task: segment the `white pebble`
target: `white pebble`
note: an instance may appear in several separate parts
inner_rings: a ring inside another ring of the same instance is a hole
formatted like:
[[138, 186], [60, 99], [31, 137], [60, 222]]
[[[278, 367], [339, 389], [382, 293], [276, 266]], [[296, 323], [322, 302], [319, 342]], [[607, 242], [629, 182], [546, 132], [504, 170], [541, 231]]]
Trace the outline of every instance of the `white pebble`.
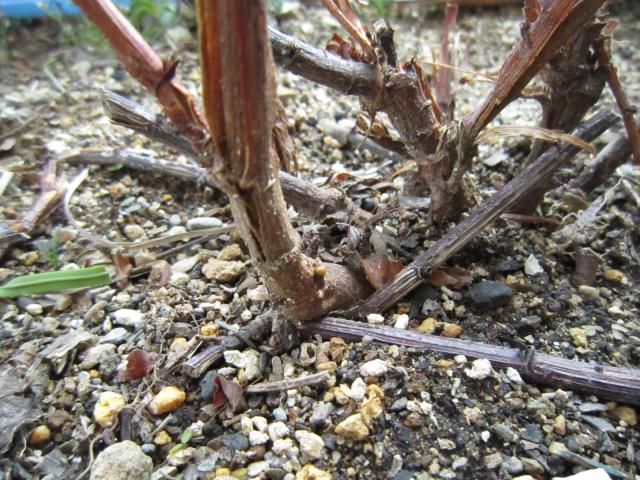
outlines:
[[472, 362], [472, 367], [469, 369], [465, 369], [465, 372], [468, 377], [473, 379], [480, 380], [485, 379], [491, 375], [492, 367], [490, 361], [487, 359], [477, 359]]
[[370, 324], [380, 324], [384, 323], [384, 316], [379, 314], [373, 313], [367, 315], [367, 322]]
[[363, 364], [360, 368], [360, 375], [364, 377], [378, 377], [386, 374], [389, 369], [389, 365], [382, 360], [378, 359], [374, 359]]
[[249, 442], [251, 446], [266, 444], [269, 440], [269, 436], [265, 433], [255, 430], [249, 432]]
[[312, 459], [317, 459], [321, 457], [324, 449], [324, 441], [319, 435], [305, 430], [299, 430], [295, 432], [295, 437], [300, 445], [300, 451], [308, 457]]
[[406, 314], [402, 314], [398, 315], [395, 315], [394, 318], [395, 319], [394, 328], [401, 329], [407, 329], [409, 322], [409, 316]]
[[526, 274], [531, 276], [545, 272], [537, 259], [533, 254], [530, 254], [525, 262], [524, 266], [524, 270]]
[[285, 437], [289, 435], [289, 430], [285, 423], [281, 422], [275, 422], [268, 425], [267, 429], [269, 437], [275, 442], [277, 440]]
[[506, 375], [509, 380], [512, 384], [517, 384], [519, 385], [524, 383], [522, 378], [517, 370], [512, 367], [508, 367], [506, 371]]
[[354, 381], [351, 386], [349, 396], [351, 398], [354, 400], [359, 401], [363, 400], [366, 394], [366, 390], [367, 386], [363, 379], [358, 377]]
[[259, 431], [262, 432], [266, 432], [268, 423], [266, 418], [261, 416], [254, 416], [256, 417], [252, 417], [253, 426]]

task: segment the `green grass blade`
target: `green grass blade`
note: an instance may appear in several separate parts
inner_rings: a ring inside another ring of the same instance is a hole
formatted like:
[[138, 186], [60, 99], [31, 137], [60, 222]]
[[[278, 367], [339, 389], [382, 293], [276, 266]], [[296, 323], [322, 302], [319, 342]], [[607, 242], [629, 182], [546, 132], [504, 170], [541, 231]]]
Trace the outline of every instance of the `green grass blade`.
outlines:
[[4, 285], [0, 287], [0, 298], [8, 298], [58, 292], [63, 290], [85, 288], [89, 288], [109, 284], [111, 281], [110, 275], [103, 265], [93, 267], [71, 270], [50, 272], [28, 275], [15, 278]]

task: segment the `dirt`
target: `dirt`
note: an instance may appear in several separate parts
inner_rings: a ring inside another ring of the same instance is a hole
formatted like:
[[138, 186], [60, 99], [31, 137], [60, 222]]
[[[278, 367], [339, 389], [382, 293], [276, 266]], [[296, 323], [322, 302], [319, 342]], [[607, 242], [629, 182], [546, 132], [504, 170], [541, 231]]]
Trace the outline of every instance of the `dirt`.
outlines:
[[[465, 357], [419, 352], [366, 339], [354, 343], [306, 337], [303, 344], [285, 353], [247, 344], [198, 378], [191, 378], [179, 368], [185, 358], [270, 309], [261, 282], [236, 232], [230, 232], [202, 242], [167, 244], [144, 250], [123, 249], [134, 267], [154, 266], [124, 282], [81, 292], [8, 300], [0, 304], [0, 423], [3, 478], [151, 478], [225, 478], [316, 479], [333, 478], [558, 478], [602, 466], [611, 478], [640, 478], [640, 437], [633, 399], [608, 399], [526, 382], [514, 370], [494, 368]], [[606, 199], [583, 235], [561, 235], [558, 227], [498, 220], [447, 263], [470, 272], [474, 283], [459, 289], [424, 285], [383, 316], [388, 326], [409, 321], [406, 328], [607, 365], [640, 369], [639, 262], [640, 178], [637, 173], [618, 173], [584, 199], [582, 209]], [[153, 99], [128, 77], [105, 46], [94, 45], [95, 35], [84, 28], [61, 31], [61, 23], [49, 21], [11, 27], [5, 32], [8, 57], [0, 74], [0, 168], [14, 174], [1, 196], [0, 221], [12, 224], [28, 210], [38, 195], [44, 162], [56, 161], [59, 181], [71, 181], [84, 167], [65, 163], [70, 154], [88, 149], [145, 151], [159, 158], [187, 163], [186, 157], [108, 122], [100, 102], [100, 88], [108, 88], [158, 111]], [[0, 282], [25, 274], [99, 263], [112, 266], [115, 250], [96, 244], [96, 238], [127, 242], [184, 232], [200, 217], [209, 226], [231, 226], [232, 219], [223, 195], [200, 184], [125, 168], [92, 166], [70, 203], [75, 226], [59, 207], [26, 240], [13, 246], [0, 258]], [[358, 102], [280, 70], [279, 95], [285, 105], [297, 151], [299, 175], [313, 183], [341, 187], [362, 208], [375, 212], [396, 210], [377, 224], [378, 248], [406, 264], [432, 244], [450, 225], [434, 227], [428, 221], [423, 199], [402, 190], [411, 180], [415, 166], [342, 144], [321, 130], [326, 123], [354, 124]], [[520, 10], [515, 8], [465, 10], [461, 12], [453, 43], [459, 66], [493, 74], [520, 34]], [[520, 170], [529, 145], [519, 137], [481, 145], [471, 175], [479, 200], [487, 198]], [[439, 47], [442, 19], [439, 10], [409, 7], [392, 15], [400, 57], [428, 60]], [[639, 13], [632, 1], [615, 5], [620, 22], [612, 51], [631, 102], [640, 103]], [[278, 23], [282, 30], [320, 47], [338, 27], [321, 9], [303, 5]], [[327, 382], [265, 395], [243, 395], [234, 406], [219, 404], [225, 378], [243, 385], [297, 378], [327, 370]], [[292, 222], [307, 238], [319, 238], [325, 254], [337, 256], [349, 228], [343, 215], [311, 220], [291, 210]], [[159, 38], [154, 44], [161, 55], [180, 57], [179, 76], [193, 93], [198, 92], [197, 50], [192, 36], [177, 51], [174, 39]], [[537, 213], [573, 225], [579, 212], [563, 187], [549, 193]], [[456, 115], [464, 115], [487, 93], [492, 84], [477, 80], [455, 85]], [[487, 280], [511, 287], [502, 306], [486, 309], [468, 293]], [[534, 124], [539, 110], [533, 101], [518, 100], [495, 123]], [[124, 380], [128, 355], [136, 349], [155, 355], [150, 373], [140, 380]], [[117, 477], [118, 460], [109, 460], [107, 447], [124, 444], [143, 473]], [[577, 254], [587, 248], [600, 258], [593, 281], [581, 286], [576, 280]], [[101, 424], [95, 408], [106, 401], [105, 391], [122, 400], [124, 407]], [[164, 413], [148, 410], [166, 386], [183, 392]], [[560, 174], [563, 184], [578, 174], [589, 155], [581, 154]], [[594, 143], [599, 149], [621, 131], [620, 125]], [[381, 371], [364, 375], [373, 360], [384, 361]], [[219, 277], [210, 259], [221, 259], [227, 271]], [[610, 93], [606, 93], [596, 109], [615, 106]], [[160, 253], [182, 244], [182, 248], [158, 261]]]

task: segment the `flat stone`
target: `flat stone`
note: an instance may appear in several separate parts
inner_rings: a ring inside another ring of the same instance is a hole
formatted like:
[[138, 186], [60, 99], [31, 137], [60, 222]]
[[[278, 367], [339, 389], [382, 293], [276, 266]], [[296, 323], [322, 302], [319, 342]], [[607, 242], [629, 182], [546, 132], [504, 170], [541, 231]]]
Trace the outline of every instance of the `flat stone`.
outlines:
[[142, 326], [144, 322], [144, 314], [138, 310], [128, 309], [120, 309], [112, 313], [112, 319], [115, 324], [120, 325], [127, 327], [132, 327], [136, 329]]
[[498, 308], [507, 305], [510, 301], [514, 291], [504, 283], [495, 281], [484, 281], [471, 288], [468, 294], [469, 298], [473, 305], [481, 309], [489, 309]]
[[91, 471], [90, 480], [150, 480], [153, 469], [153, 463], [151, 458], [144, 454], [139, 446], [133, 442], [128, 440], [122, 442], [116, 443], [108, 447], [97, 456], [92, 466]]
[[249, 441], [247, 437], [241, 433], [235, 433], [233, 434], [227, 434], [222, 436], [221, 440], [224, 446], [233, 450], [243, 451], [249, 449]]
[[111, 343], [117, 345], [124, 343], [130, 335], [129, 331], [122, 327], [116, 327], [100, 338], [99, 343], [102, 344], [107, 343]]
[[245, 263], [238, 261], [228, 261], [210, 258], [206, 264], [202, 267], [202, 271], [206, 278], [210, 280], [216, 280], [222, 282], [232, 282], [238, 279], [238, 278], [245, 270]]
[[223, 222], [219, 219], [215, 217], [195, 217], [187, 220], [186, 226], [188, 230], [198, 230], [202, 229], [215, 228], [223, 226]]

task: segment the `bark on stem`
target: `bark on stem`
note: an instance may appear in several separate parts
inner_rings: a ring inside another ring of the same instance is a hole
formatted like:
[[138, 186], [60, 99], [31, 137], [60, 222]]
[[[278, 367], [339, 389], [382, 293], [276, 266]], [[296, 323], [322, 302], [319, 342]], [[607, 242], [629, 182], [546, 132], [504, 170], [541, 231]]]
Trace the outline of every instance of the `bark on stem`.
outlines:
[[150, 92], [156, 96], [163, 107], [168, 117], [189, 139], [196, 150], [200, 150], [208, 138], [206, 123], [199, 112], [194, 99], [174, 76], [176, 71], [177, 61], [168, 62], [161, 59], [110, 0], [74, 0], [86, 15], [96, 24], [108, 41], [125, 69]]
[[366, 294], [364, 282], [341, 265], [326, 265], [326, 269], [319, 268], [318, 262], [302, 254], [300, 238], [289, 222], [277, 171], [278, 160], [271, 133], [275, 119], [275, 75], [266, 23], [266, 10], [263, 3], [252, 0], [220, 0], [215, 2], [198, 1], [198, 15], [205, 112], [212, 133], [215, 150], [208, 153], [213, 165], [209, 172], [229, 197], [233, 216], [254, 261], [261, 273], [274, 301], [289, 318], [295, 320], [308, 320], [334, 309], [346, 306]]

